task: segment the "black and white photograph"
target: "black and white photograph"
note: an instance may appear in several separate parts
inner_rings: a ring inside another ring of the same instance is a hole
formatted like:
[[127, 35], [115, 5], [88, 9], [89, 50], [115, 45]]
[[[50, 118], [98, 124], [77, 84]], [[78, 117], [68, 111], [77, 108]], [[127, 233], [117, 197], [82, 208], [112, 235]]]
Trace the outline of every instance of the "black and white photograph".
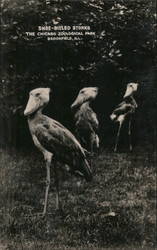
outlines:
[[157, 39], [156, 34], [157, 22], [156, 0], [1, 0], [0, 17], [0, 166], [0, 250], [137, 250], [155, 250], [157, 246], [156, 207], [157, 126], [157, 62], [156, 49]]

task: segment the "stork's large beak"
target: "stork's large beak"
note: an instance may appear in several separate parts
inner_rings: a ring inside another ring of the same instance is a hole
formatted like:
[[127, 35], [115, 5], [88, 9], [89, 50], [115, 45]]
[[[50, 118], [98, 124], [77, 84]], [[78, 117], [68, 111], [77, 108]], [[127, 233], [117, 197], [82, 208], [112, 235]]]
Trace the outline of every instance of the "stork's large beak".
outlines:
[[123, 97], [124, 98], [128, 97], [132, 95], [134, 90], [133, 89], [133, 88], [129, 86], [130, 87], [127, 87], [126, 91]]
[[30, 95], [30, 97], [28, 101], [27, 105], [24, 111], [24, 115], [27, 116], [33, 113], [37, 110], [38, 110], [38, 109], [40, 105], [40, 104], [39, 100], [36, 100], [34, 96]]
[[75, 108], [79, 107], [85, 100], [84, 96], [82, 95], [83, 96], [79, 95], [78, 95], [76, 99], [72, 105], [71, 106], [72, 109]]
[[133, 93], [137, 91], [139, 84], [137, 83], [132, 83], [132, 85], [128, 84], [126, 91], [123, 97], [124, 98], [131, 96]]

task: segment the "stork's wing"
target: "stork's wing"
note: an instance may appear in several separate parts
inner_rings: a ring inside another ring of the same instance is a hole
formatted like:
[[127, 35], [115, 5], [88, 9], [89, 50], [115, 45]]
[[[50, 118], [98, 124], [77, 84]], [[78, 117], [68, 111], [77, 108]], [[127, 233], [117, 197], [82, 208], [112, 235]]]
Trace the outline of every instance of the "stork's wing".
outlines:
[[74, 154], [76, 157], [78, 153], [79, 154], [83, 156], [82, 157], [84, 156], [84, 152], [80, 145], [71, 132], [64, 127], [59, 123], [53, 120], [49, 119], [43, 123], [41, 123], [37, 125], [35, 134], [37, 137], [42, 146], [43, 146], [49, 151], [53, 153], [56, 157], [58, 156], [62, 158], [65, 158], [67, 154]]
[[92, 127], [94, 131], [97, 131], [99, 126], [99, 124], [96, 113], [90, 108], [88, 108], [88, 109], [85, 115], [86, 115], [86, 116], [87, 121], [91, 124], [91, 128]]
[[92, 118], [91, 122], [93, 127], [95, 131], [98, 130], [99, 124], [97, 117], [97, 115], [93, 112], [91, 116], [92, 116]]
[[82, 129], [86, 131], [92, 131], [92, 133], [94, 129], [95, 133], [98, 129], [99, 124], [97, 118], [97, 117], [93, 110], [89, 107], [86, 111], [87, 112], [78, 111], [75, 115], [75, 122], [76, 128], [77, 126], [79, 130]]
[[131, 105], [130, 104], [122, 103], [120, 103], [122, 104], [118, 106], [120, 107], [118, 107], [112, 112], [116, 115], [121, 115], [126, 113], [130, 111], [131, 111]]
[[120, 107], [126, 104], [126, 103], [127, 102], [123, 101], [117, 105], [116, 108]]
[[80, 144], [71, 132], [58, 122], [48, 117], [44, 116], [45, 118], [43, 123], [38, 124], [35, 131], [35, 135], [39, 141], [42, 146], [48, 151], [53, 153], [56, 160], [60, 162], [62, 162], [68, 165], [73, 168], [74, 172], [76, 170], [82, 171], [85, 176], [87, 180], [90, 174], [91, 175], [90, 167], [89, 166], [83, 149]]

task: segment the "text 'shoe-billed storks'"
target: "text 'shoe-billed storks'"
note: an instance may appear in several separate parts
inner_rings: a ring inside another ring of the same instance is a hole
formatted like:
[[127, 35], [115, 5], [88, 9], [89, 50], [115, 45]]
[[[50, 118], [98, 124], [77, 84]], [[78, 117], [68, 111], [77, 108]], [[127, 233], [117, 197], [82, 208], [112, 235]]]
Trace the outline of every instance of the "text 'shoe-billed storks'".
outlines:
[[81, 89], [76, 99], [72, 105], [71, 106], [72, 109], [77, 111], [76, 112], [74, 117], [75, 123], [75, 128], [76, 134], [79, 140], [83, 146], [92, 152], [97, 149], [99, 148], [99, 138], [97, 134], [99, 124], [96, 113], [94, 112], [90, 106], [90, 102], [94, 100], [95, 100], [96, 97], [98, 93], [98, 88], [96, 87], [89, 87]]
[[31, 91], [29, 95], [29, 98], [24, 114], [28, 119], [28, 123], [32, 138], [36, 147], [43, 153], [46, 164], [47, 172], [45, 197], [43, 215], [46, 213], [48, 197], [48, 193], [50, 184], [50, 167], [53, 160], [53, 164], [52, 166], [55, 173], [56, 197], [56, 208], [59, 209], [59, 181], [57, 173], [57, 168], [56, 163], [59, 162], [63, 164], [68, 165], [71, 173], [75, 175], [76, 173], [84, 177], [87, 181], [91, 181], [92, 177], [92, 174], [83, 149], [80, 144], [71, 132], [58, 122], [52, 119], [47, 116], [42, 114], [43, 108], [48, 104], [49, 100], [50, 92], [50, 88], [38, 88]]
[[119, 126], [117, 134], [116, 139], [114, 150], [115, 153], [117, 150], [119, 139], [121, 128], [126, 119], [128, 119], [129, 124], [128, 127], [129, 143], [129, 147], [130, 151], [132, 151], [131, 132], [131, 127], [132, 117], [135, 112], [136, 108], [138, 107], [136, 102], [133, 96], [135, 92], [136, 92], [138, 87], [138, 83], [128, 83], [127, 86], [126, 91], [123, 97], [123, 101], [116, 107], [110, 116], [111, 120], [115, 121], [115, 122], [119, 123]]

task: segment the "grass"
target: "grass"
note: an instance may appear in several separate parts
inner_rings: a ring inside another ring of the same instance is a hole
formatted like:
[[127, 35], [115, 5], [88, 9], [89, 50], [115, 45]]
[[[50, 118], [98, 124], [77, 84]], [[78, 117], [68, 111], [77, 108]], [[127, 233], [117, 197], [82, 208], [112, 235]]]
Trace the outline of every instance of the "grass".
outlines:
[[60, 189], [63, 211], [58, 213], [55, 209], [55, 192], [53, 176], [53, 171], [51, 171], [52, 181], [49, 197], [48, 214], [43, 218], [37, 213], [42, 212], [45, 186], [45, 177], [46, 171], [44, 167], [44, 162], [40, 153], [34, 154], [26, 154], [18, 152], [8, 152], [4, 150], [0, 152], [0, 164], [1, 168], [0, 175], [0, 231], [1, 235], [0, 246], [0, 250], [6, 249], [11, 250], [17, 249], [28, 250], [40, 249], [43, 250], [56, 249], [60, 250], [69, 249], [77, 249], [81, 250], [94, 249], [98, 250], [105, 249], [154, 249], [156, 244], [156, 226], [155, 222], [156, 204], [156, 182], [155, 155], [146, 152], [132, 153], [116, 153], [101, 151], [99, 155], [92, 160], [92, 165], [94, 176], [93, 182], [89, 183], [81, 182], [81, 186], [76, 185], [78, 178], [72, 177], [66, 173], [60, 173], [61, 185]]

